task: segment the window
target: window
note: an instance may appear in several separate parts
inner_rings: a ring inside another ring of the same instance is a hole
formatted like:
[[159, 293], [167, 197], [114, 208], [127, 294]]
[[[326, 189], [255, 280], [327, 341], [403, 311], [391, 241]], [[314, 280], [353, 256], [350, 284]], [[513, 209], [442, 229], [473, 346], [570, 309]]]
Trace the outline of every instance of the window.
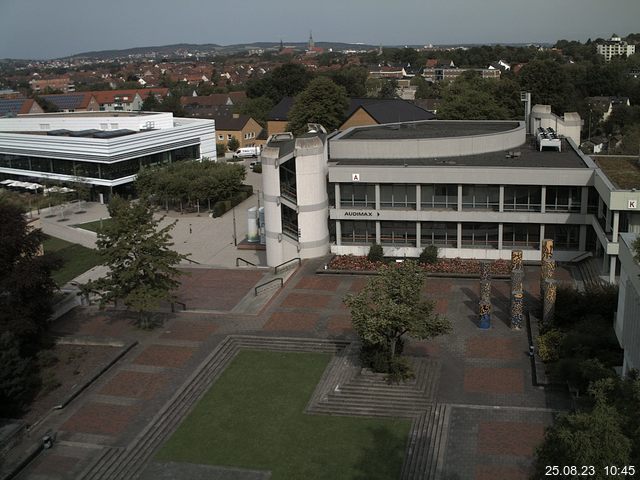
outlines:
[[541, 212], [541, 187], [537, 186], [505, 186], [504, 191], [504, 211], [532, 211]]
[[119, 128], [119, 124], [117, 123], [110, 123], [110, 128], [113, 130], [117, 130]]
[[222, 135], [218, 135], [218, 140], [222, 141], [224, 140], [224, 136]]
[[444, 209], [457, 210], [458, 194], [458, 190], [457, 185], [441, 185], [436, 184], [432, 185], [421, 185], [421, 209]]
[[525, 249], [538, 249], [540, 244], [540, 226], [537, 224], [503, 224], [503, 247], [508, 249], [512, 248]]
[[581, 194], [581, 187], [547, 187], [546, 192], [546, 211], [567, 212], [580, 212]]
[[434, 245], [440, 247], [457, 247], [457, 223], [453, 222], [442, 223], [430, 222], [421, 222], [421, 246], [425, 247], [430, 245]]
[[496, 249], [498, 246], [498, 224], [482, 223], [462, 223], [462, 248], [473, 248]]
[[299, 237], [300, 232], [298, 226], [298, 215], [294, 210], [290, 208], [285, 205], [281, 205], [281, 217], [283, 233], [297, 241]]
[[100, 123], [100, 129], [103, 130], [107, 130], [108, 128], [108, 124], [106, 123]]
[[416, 209], [416, 185], [412, 184], [382, 184], [380, 187], [381, 198], [380, 203], [381, 208], [412, 209]]
[[232, 134], [227, 134], [227, 140], [231, 140], [232, 138]]
[[473, 185], [464, 185], [462, 195], [462, 206], [463, 210], [486, 210], [499, 211], [499, 186]]
[[375, 185], [371, 184], [340, 184], [340, 200], [341, 208], [360, 207], [371, 208], [375, 208]]
[[579, 225], [545, 225], [545, 237], [554, 240], [554, 248], [560, 250], [578, 250], [579, 244]]
[[341, 223], [341, 244], [368, 245], [376, 242], [376, 226], [375, 222], [367, 221], [344, 221], [339, 222]]
[[41, 130], [50, 130], [50, 124], [41, 124], [39, 125], [40, 129]]
[[402, 246], [416, 246], [416, 222], [404, 222], [380, 221], [381, 237], [381, 245]]

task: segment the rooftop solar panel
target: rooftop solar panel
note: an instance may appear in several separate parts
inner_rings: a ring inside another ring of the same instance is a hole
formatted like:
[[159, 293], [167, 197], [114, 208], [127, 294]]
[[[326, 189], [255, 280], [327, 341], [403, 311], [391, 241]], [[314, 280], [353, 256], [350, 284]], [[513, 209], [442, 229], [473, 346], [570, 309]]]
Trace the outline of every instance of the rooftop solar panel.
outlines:
[[5, 116], [9, 114], [16, 115], [18, 114], [22, 106], [26, 99], [2, 99], [0, 102], [0, 116]]
[[85, 95], [81, 94], [77, 94], [75, 95], [44, 95], [41, 97], [54, 104], [60, 109], [66, 110], [79, 108]]

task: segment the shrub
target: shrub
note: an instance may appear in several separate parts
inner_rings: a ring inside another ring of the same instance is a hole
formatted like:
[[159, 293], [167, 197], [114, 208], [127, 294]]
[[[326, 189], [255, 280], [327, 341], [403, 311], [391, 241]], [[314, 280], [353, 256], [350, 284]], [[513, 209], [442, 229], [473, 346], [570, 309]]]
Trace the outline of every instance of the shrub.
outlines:
[[261, 163], [257, 163], [254, 165], [253, 172], [256, 173], [262, 173], [262, 165]]
[[216, 143], [216, 156], [219, 157], [223, 157], [225, 154], [226, 148], [224, 144], [225, 143]]
[[435, 264], [438, 260], [438, 248], [434, 245], [429, 245], [424, 248], [421, 253], [418, 260], [420, 264]]
[[383, 247], [381, 245], [373, 243], [371, 246], [367, 256], [367, 259], [372, 262], [382, 262], [384, 257]]
[[559, 360], [560, 356], [560, 348], [565, 338], [565, 334], [559, 330], [553, 329], [539, 336], [536, 341], [538, 354], [541, 359], [545, 362], [553, 362]]

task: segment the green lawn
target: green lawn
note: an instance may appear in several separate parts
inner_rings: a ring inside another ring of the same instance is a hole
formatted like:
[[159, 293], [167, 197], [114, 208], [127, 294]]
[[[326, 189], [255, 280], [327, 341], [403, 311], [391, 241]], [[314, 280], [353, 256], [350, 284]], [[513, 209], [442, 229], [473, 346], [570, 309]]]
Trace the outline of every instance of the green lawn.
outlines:
[[79, 228], [80, 228], [94, 232], [98, 233], [97, 232], [101, 226], [104, 226], [108, 224], [111, 220], [110, 218], [106, 218], [106, 219], [89, 222], [81, 224], [74, 225], [74, 227]]
[[62, 259], [63, 264], [61, 268], [53, 272], [52, 276], [57, 285], [61, 286], [100, 263], [100, 259], [96, 251], [64, 240], [53, 237], [48, 237], [43, 243], [45, 253], [55, 253], [58, 257]]
[[399, 478], [411, 422], [406, 419], [387, 419], [308, 415], [302, 412], [330, 359], [330, 355], [310, 353], [289, 353], [242, 350], [218, 380], [157, 454], [157, 460], [218, 465], [272, 471], [272, 480], [306, 479], [347, 479], [386, 480]]

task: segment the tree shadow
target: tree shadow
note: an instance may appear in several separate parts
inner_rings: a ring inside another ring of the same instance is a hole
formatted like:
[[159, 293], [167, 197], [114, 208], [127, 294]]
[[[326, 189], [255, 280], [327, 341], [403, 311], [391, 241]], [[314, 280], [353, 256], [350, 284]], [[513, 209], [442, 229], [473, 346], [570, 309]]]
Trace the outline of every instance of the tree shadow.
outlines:
[[354, 466], [356, 472], [352, 480], [385, 480], [399, 478], [401, 469], [405, 456], [405, 451], [407, 447], [408, 436], [401, 436], [394, 432], [383, 426], [378, 426], [369, 428], [371, 439], [369, 446], [363, 450], [360, 458]]

